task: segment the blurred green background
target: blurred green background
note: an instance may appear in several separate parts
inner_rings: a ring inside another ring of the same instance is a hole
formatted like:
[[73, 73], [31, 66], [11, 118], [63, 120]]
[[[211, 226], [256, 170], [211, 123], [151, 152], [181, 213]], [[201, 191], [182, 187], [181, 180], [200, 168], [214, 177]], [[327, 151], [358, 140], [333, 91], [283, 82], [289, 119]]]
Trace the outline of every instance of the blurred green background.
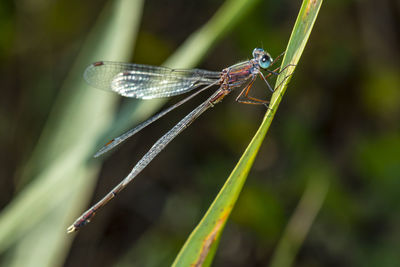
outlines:
[[[85, 209], [100, 198], [125, 176], [136, 162], [156, 140], [207, 95], [203, 95], [138, 134], [119, 148], [100, 159], [92, 160], [90, 156], [110, 138], [145, 118], [140, 113], [147, 105], [132, 99], [121, 99], [110, 93], [86, 87], [82, 76], [85, 66], [96, 60], [107, 59], [157, 65], [163, 64], [191, 35], [209, 21], [224, 1], [147, 1], [126, 12], [128, 22], [136, 16], [137, 24], [123, 23], [110, 30], [103, 24], [114, 17], [110, 12], [117, 1], [21, 1], [1, 1], [0, 8], [0, 72], [3, 93], [0, 99], [1, 192], [0, 237], [0, 263], [4, 266], [160, 266], [170, 265], [186, 239], [206, 211], [254, 134], [266, 108], [236, 103], [234, 93], [213, 109], [207, 112], [170, 144], [137, 178], [130, 186], [96, 216], [93, 222], [76, 234], [66, 235], [66, 227]], [[324, 1], [309, 41], [241, 195], [223, 234], [213, 266], [363, 266], [398, 266], [400, 262], [400, 68], [400, 3], [394, 0], [384, 0], [377, 3], [373, 1]], [[196, 67], [217, 70], [249, 58], [254, 47], [263, 47], [274, 57], [285, 50], [301, 1], [249, 1], [250, 7], [214, 41]], [[68, 153], [79, 163], [88, 166], [83, 176], [73, 175], [63, 183], [55, 180], [78, 166], [65, 164], [61, 170], [54, 162], [65, 163], [63, 152], [81, 141], [88, 146]], [[101, 38], [108, 29], [111, 39], [120, 32], [132, 34], [131, 39], [118, 42], [128, 44], [125, 48], [116, 46], [116, 52], [103, 52], [105, 58], [84, 58], [89, 52], [115, 49]], [[53, 167], [54, 186], [47, 188], [41, 177], [43, 171]], [[256, 95], [267, 98], [265, 85], [259, 81], [255, 87]], [[80, 198], [70, 192], [61, 194], [67, 189], [76, 191], [83, 188]], [[29, 194], [31, 188], [42, 188], [43, 193]], [[147, 111], [146, 117], [160, 108], [156, 103], [153, 110]], [[80, 149], [86, 149], [82, 157], [76, 156]], [[33, 209], [35, 202], [44, 210]], [[179, 97], [168, 101], [167, 105], [177, 101]], [[83, 116], [77, 106], [86, 111]], [[99, 120], [103, 126], [93, 126]], [[124, 115], [124, 123], [117, 118]], [[67, 210], [62, 205], [73, 206]]]

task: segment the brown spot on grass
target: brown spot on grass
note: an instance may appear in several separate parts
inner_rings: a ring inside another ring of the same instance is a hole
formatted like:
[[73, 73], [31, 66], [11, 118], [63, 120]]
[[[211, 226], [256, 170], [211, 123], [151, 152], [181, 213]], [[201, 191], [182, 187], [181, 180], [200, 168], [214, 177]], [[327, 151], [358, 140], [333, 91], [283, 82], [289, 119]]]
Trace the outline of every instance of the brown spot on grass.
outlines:
[[212, 245], [215, 241], [218, 235], [218, 234], [226, 221], [227, 218], [229, 214], [229, 212], [225, 212], [221, 218], [216, 222], [214, 227], [208, 236], [204, 239], [200, 255], [198, 259], [195, 263], [191, 264], [191, 266], [196, 267], [201, 267], [203, 264], [209, 252]]

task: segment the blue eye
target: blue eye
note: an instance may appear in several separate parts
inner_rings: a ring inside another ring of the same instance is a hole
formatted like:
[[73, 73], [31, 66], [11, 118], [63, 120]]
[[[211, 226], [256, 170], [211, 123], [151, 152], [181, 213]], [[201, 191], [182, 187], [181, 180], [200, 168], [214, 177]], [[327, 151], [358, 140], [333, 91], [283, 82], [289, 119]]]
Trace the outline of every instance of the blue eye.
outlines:
[[265, 69], [269, 67], [272, 61], [271, 57], [267, 56], [269, 55], [265, 55], [259, 60], [259, 64], [261, 68]]

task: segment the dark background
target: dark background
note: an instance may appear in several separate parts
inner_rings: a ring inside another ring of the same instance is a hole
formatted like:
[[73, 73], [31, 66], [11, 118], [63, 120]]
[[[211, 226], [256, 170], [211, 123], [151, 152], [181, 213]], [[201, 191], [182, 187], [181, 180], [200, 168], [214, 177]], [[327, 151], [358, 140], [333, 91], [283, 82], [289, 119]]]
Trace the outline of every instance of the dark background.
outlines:
[[[398, 1], [324, 1], [308, 43], [242, 192], [224, 231], [213, 266], [263, 266], [271, 263], [286, 227], [308, 185], [322, 178], [328, 191], [322, 195], [321, 207], [304, 241], [300, 242], [293, 266], [395, 266], [399, 264], [400, 230], [400, 85], [399, 58], [400, 37], [399, 24], [400, 5]], [[232, 94], [220, 104], [203, 115], [175, 140], [140, 175], [134, 183], [103, 210], [90, 225], [75, 235], [72, 244], [65, 247], [66, 259], [58, 262], [67, 266], [105, 266], [116, 265], [159, 266], [170, 265], [189, 234], [204, 214], [253, 136], [265, 113], [266, 108], [236, 103]], [[0, 71], [2, 94], [0, 98], [0, 135], [1, 159], [0, 206], [5, 208], [21, 190], [19, 172], [31, 155], [62, 84], [89, 31], [104, 6], [105, 1], [58, 1], [3, 1], [0, 5]], [[252, 48], [262, 46], [274, 57], [284, 50], [300, 7], [301, 1], [271, 1], [262, 1], [237, 25], [211, 49], [198, 67], [211, 70], [218, 70], [251, 57]], [[188, 36], [204, 24], [221, 5], [222, 1], [157, 1], [145, 1], [140, 27], [131, 62], [159, 65], [171, 55]], [[99, 199], [115, 185], [158, 138], [201, 101], [200, 96], [129, 140], [105, 160], [91, 203]], [[13, 245], [2, 253], [1, 262], [8, 263], [13, 254]], [[259, 81], [255, 86], [256, 95], [265, 96], [265, 85]]]

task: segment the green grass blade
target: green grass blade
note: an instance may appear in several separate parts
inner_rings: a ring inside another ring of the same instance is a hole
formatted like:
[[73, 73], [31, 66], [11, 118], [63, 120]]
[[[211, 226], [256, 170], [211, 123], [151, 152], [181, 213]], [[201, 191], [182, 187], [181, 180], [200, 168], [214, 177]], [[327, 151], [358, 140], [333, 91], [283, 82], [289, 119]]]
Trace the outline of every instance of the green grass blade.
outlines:
[[[276, 90], [271, 99], [270, 109], [267, 112], [261, 125], [221, 190], [202, 219], [193, 231], [177, 256], [173, 264], [175, 266], [208, 266], [211, 262], [215, 252], [218, 242], [221, 233], [244, 184], [251, 167], [272, 121], [275, 113], [283, 96], [290, 78], [285, 77], [294, 71], [294, 67], [288, 67], [277, 79], [276, 85], [282, 84]], [[297, 65], [306, 43], [309, 37], [320, 7], [323, 0], [305, 0], [302, 5], [292, 32], [288, 45], [285, 56], [282, 62], [282, 67], [292, 64]]]
[[14, 244], [7, 266], [61, 266], [73, 236], [67, 236], [65, 229], [88, 202], [94, 187], [96, 175], [100, 167], [100, 162], [91, 160], [94, 147], [98, 139], [109, 125], [111, 121], [117, 98], [110, 94], [88, 87], [85, 83], [82, 76], [83, 71], [89, 63], [99, 59], [125, 60], [130, 56], [135, 38], [135, 30], [139, 25], [142, 7], [142, 1], [121, 0], [110, 3], [104, 11], [98, 23], [84, 45], [61, 90], [58, 98], [30, 162], [28, 169], [25, 174], [30, 182], [0, 214], [0, 251], [4, 251]]
[[178, 50], [166, 61], [164, 65], [176, 68], [190, 68], [194, 66], [204, 57], [211, 47], [227, 33], [249, 13], [260, 0], [228, 0], [223, 5], [207, 23], [199, 30], [192, 34]]
[[[296, 209], [289, 221], [278, 244], [270, 265], [272, 267], [287, 267], [292, 266], [296, 255], [299, 249], [303, 243], [317, 215], [320, 210], [328, 192], [329, 187], [330, 175], [332, 173], [325, 170], [319, 166], [317, 171], [311, 172], [312, 177], [310, 177], [308, 183]], [[315, 172], [321, 172], [316, 174]]]

